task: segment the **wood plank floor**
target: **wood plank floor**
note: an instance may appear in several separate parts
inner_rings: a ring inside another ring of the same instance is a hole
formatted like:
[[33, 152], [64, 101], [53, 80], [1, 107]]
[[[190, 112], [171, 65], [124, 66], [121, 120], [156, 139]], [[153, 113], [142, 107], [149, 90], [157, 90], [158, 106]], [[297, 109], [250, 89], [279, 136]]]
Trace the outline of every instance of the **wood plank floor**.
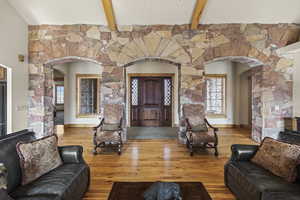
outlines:
[[205, 152], [200, 152], [193, 157], [190, 157], [185, 145], [180, 144], [175, 140], [129, 140], [124, 149], [123, 153], [120, 157], [115, 153], [107, 153], [95, 156], [92, 153], [92, 133], [91, 129], [85, 128], [70, 128], [65, 130], [64, 135], [60, 137], [59, 145], [80, 145], [84, 146], [84, 157], [91, 168], [91, 184], [90, 189], [83, 200], [106, 200], [112, 187], [112, 183], [116, 181], [130, 181], [134, 182], [143, 181], [195, 181], [203, 183], [214, 200], [234, 200], [235, 198], [228, 189], [224, 186], [223, 173], [223, 168], [230, 155], [230, 146], [235, 143], [246, 144], [253, 144], [254, 142], [249, 138], [250, 134], [248, 130], [232, 129], [228, 129], [220, 130], [219, 135], [219, 150], [220, 154], [217, 159], [213, 154], [213, 150], [209, 150]]

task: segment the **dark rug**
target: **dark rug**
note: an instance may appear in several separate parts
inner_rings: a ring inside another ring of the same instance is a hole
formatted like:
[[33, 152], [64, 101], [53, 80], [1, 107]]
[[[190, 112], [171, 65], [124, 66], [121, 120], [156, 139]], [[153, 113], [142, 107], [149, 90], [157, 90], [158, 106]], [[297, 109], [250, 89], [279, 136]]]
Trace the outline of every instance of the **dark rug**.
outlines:
[[[154, 183], [152, 182], [115, 182], [110, 193], [108, 200], [144, 200], [143, 195], [143, 193]], [[202, 183], [198, 182], [175, 182], [180, 185], [181, 192], [182, 194], [183, 200], [212, 200]]]
[[136, 140], [143, 139], [176, 139], [178, 136], [178, 128], [172, 127], [131, 127], [127, 129], [127, 135], [128, 139], [132, 139]]

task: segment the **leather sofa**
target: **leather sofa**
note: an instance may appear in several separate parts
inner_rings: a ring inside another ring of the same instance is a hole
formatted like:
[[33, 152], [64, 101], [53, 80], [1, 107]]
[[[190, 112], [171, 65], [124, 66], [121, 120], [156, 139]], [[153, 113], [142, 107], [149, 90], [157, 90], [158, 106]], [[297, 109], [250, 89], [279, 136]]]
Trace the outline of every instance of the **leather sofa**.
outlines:
[[24, 129], [24, 131], [17, 132], [0, 138], [0, 163], [4, 163], [8, 171], [8, 176], [7, 180], [8, 184], [7, 192], [14, 200], [81, 200], [89, 186], [90, 178], [90, 171], [89, 167], [85, 162], [82, 156], [83, 150], [82, 146], [67, 146], [59, 147], [60, 154], [64, 164], [44, 175], [32, 182], [24, 186], [21, 185], [21, 179], [22, 177], [19, 159], [16, 150], [16, 144], [20, 141], [28, 142], [35, 139], [35, 133]]
[[279, 177], [274, 175], [270, 172], [259, 166], [255, 164], [250, 161], [255, 154], [259, 147], [255, 145], [231, 145], [232, 154], [231, 158], [225, 166], [224, 172], [225, 184], [239, 200], [296, 200], [300, 199], [300, 178], [294, 183], [290, 183]]

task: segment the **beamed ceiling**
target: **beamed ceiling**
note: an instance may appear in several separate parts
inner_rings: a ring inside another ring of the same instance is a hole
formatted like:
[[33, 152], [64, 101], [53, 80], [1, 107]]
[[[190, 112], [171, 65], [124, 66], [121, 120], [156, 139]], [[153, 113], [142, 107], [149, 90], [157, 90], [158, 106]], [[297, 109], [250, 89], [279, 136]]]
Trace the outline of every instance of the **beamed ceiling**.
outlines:
[[[207, 4], [203, 12], [200, 22], [202, 24], [231, 23], [300, 23], [300, 0], [208, 0]], [[107, 21], [105, 17], [103, 6], [101, 0], [7, 0], [26, 20], [30, 25], [43, 24], [96, 24], [107, 25]], [[174, 24], [190, 24], [191, 20], [196, 3], [196, 0], [112, 0], [112, 4], [115, 15], [117, 25], [129, 25]]]

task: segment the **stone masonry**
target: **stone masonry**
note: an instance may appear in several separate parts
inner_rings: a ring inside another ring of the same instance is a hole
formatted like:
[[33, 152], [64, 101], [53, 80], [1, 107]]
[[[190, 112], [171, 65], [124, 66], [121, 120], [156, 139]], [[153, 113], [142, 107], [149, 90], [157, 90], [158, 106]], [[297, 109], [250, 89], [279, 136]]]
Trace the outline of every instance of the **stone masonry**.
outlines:
[[193, 112], [194, 118], [201, 119], [205, 118], [205, 93], [204, 64], [216, 60], [222, 59], [255, 61], [262, 64], [261, 69], [254, 69], [253, 94], [253, 114], [253, 139], [259, 141], [266, 136], [276, 137], [279, 130], [283, 128], [283, 117], [292, 117], [292, 84], [293, 60], [280, 57], [276, 54], [275, 50], [298, 40], [300, 27], [290, 24], [263, 25], [257, 24], [221, 24], [217, 25], [199, 25], [198, 30], [189, 30], [189, 25], [178, 25], [124, 26], [120, 27], [118, 32], [112, 32], [106, 26], [86, 25], [73, 25], [61, 26], [51, 25], [29, 26], [29, 81], [29, 90], [30, 94], [29, 105], [29, 126], [35, 130], [38, 137], [51, 134], [53, 130], [52, 82], [53, 82], [51, 65], [78, 60], [83, 60], [98, 63], [103, 67], [101, 87], [101, 112], [110, 115], [115, 115], [120, 112], [104, 112], [104, 108], [117, 107], [124, 110], [125, 96], [124, 66], [129, 63], [144, 59], [156, 58], [180, 64], [181, 75], [180, 86], [180, 116], [183, 117], [183, 109], [195, 106], [199, 112]]

